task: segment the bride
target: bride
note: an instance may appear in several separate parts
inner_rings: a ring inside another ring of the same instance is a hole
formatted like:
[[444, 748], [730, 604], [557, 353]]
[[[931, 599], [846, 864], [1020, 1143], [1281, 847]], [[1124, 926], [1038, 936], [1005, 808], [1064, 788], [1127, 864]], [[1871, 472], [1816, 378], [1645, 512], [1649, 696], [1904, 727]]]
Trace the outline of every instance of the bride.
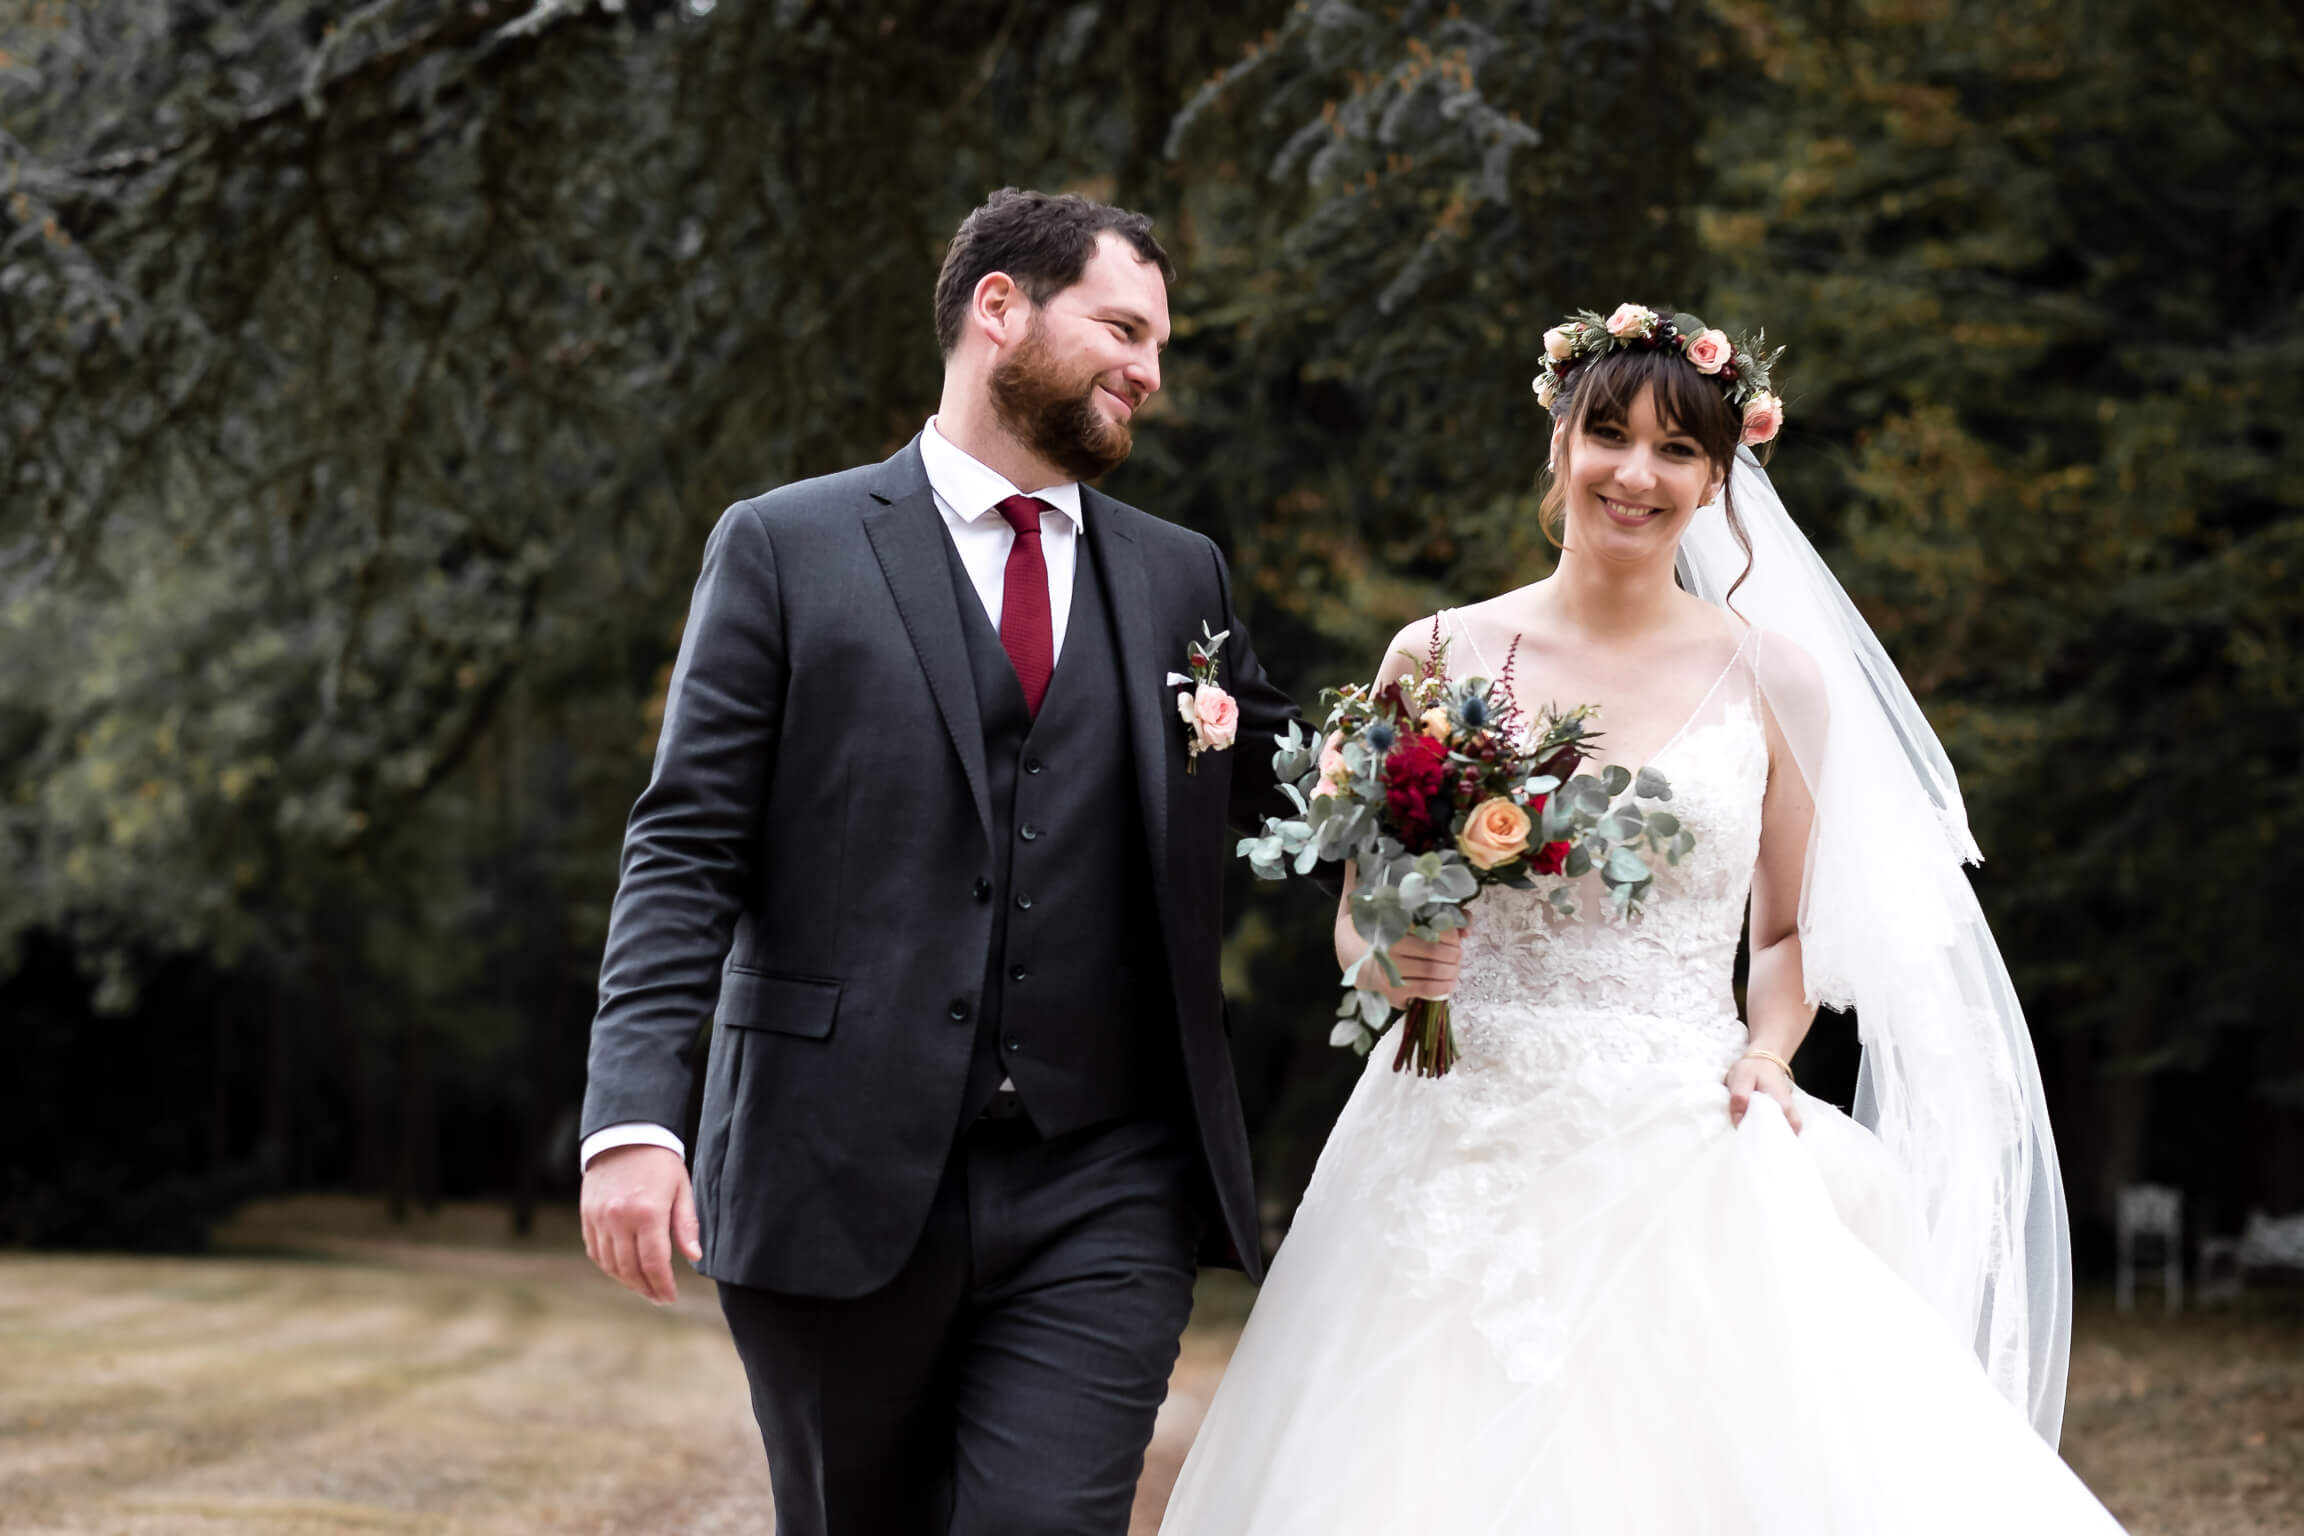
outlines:
[[[1397, 946], [1407, 997], [1452, 995], [1460, 1062], [1438, 1080], [1397, 1073], [1377, 1049], [1340, 1118], [1170, 1500], [1164, 1533], [1856, 1533], [2117, 1532], [2118, 1525], [2057, 1456], [2071, 1292], [2059, 1179], [2022, 1016], [1960, 865], [1976, 855], [1943, 751], [1872, 635], [1778, 503], [1749, 446], [1773, 438], [1782, 407], [1766, 389], [1766, 358], [1694, 320], [1629, 305], [1551, 331], [1538, 396], [1554, 415], [1546, 527], [1564, 547], [1547, 580], [1403, 630], [1379, 675], [1395, 677], [1440, 639], [1452, 674], [1512, 679], [1520, 705], [1600, 703], [1600, 761], [1664, 771], [1696, 850], [1660, 875], [1646, 916], [1555, 918], [1538, 891], [1488, 890], [1468, 936]], [[1865, 1051], [1854, 1119], [1797, 1090], [1790, 1065], [1820, 1003], [1856, 1009]], [[1731, 977], [1748, 910], [1751, 959], [1741, 1020]], [[1337, 957], [1349, 965], [1366, 946], [1340, 910]]]

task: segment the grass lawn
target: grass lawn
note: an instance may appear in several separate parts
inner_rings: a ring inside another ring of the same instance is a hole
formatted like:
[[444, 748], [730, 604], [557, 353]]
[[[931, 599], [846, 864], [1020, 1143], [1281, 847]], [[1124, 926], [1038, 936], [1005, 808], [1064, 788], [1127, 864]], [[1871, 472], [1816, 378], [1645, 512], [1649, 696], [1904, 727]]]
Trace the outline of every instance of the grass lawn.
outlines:
[[[706, 1282], [688, 1276], [678, 1305], [658, 1310], [616, 1291], [588, 1269], [566, 1212], [546, 1211], [535, 1238], [509, 1241], [497, 1208], [456, 1208], [389, 1230], [364, 1203], [305, 1199], [262, 1208], [235, 1225], [218, 1257], [185, 1259], [0, 1255], [0, 1531], [117, 1536], [417, 1531], [431, 1533], [633, 1532], [685, 1536], [770, 1530], [768, 1488], [741, 1378]], [[2221, 1313], [2117, 1318], [2105, 1307], [2084, 1308], [2074, 1355], [2066, 1455], [2138, 1536], [2259, 1536], [2304, 1530], [2304, 1309], [2290, 1293]], [[1245, 1289], [1218, 1276], [1205, 1285], [1139, 1490], [1137, 1530], [1150, 1532], [1246, 1309]]]

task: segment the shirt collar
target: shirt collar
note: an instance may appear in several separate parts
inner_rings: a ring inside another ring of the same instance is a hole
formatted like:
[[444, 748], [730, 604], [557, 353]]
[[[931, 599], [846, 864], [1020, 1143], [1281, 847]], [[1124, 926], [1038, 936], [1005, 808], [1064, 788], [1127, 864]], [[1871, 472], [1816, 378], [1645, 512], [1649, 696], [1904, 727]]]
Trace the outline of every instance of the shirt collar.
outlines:
[[[921, 434], [920, 445], [924, 468], [932, 490], [964, 521], [972, 522], [996, 513], [997, 504], [1020, 491], [1008, 479], [945, 439], [932, 416]], [[1067, 481], [1030, 493], [1065, 515], [1077, 534], [1085, 527], [1079, 483]]]

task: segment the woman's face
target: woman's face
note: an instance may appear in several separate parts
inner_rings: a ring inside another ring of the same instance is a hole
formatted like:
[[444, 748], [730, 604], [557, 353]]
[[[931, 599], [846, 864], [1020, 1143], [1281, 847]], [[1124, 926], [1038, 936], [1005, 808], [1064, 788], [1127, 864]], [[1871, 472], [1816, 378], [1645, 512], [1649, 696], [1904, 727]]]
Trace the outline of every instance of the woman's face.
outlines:
[[1555, 454], [1566, 454], [1566, 544], [1580, 553], [1621, 561], [1669, 560], [1696, 510], [1719, 494], [1720, 478], [1695, 436], [1666, 424], [1657, 413], [1653, 387], [1635, 396], [1624, 419], [1615, 423], [1587, 420], [1571, 444], [1562, 441], [1566, 429], [1555, 436]]

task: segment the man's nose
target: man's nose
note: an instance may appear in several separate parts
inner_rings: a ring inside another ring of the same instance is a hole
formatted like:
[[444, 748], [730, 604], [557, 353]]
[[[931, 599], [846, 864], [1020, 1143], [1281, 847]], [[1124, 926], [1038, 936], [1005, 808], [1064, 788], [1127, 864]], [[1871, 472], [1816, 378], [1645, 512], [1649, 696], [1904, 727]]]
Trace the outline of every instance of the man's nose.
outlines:
[[1138, 388], [1143, 398], [1147, 398], [1158, 391], [1161, 386], [1160, 356], [1156, 348], [1148, 343], [1138, 348], [1123, 371], [1125, 377]]

